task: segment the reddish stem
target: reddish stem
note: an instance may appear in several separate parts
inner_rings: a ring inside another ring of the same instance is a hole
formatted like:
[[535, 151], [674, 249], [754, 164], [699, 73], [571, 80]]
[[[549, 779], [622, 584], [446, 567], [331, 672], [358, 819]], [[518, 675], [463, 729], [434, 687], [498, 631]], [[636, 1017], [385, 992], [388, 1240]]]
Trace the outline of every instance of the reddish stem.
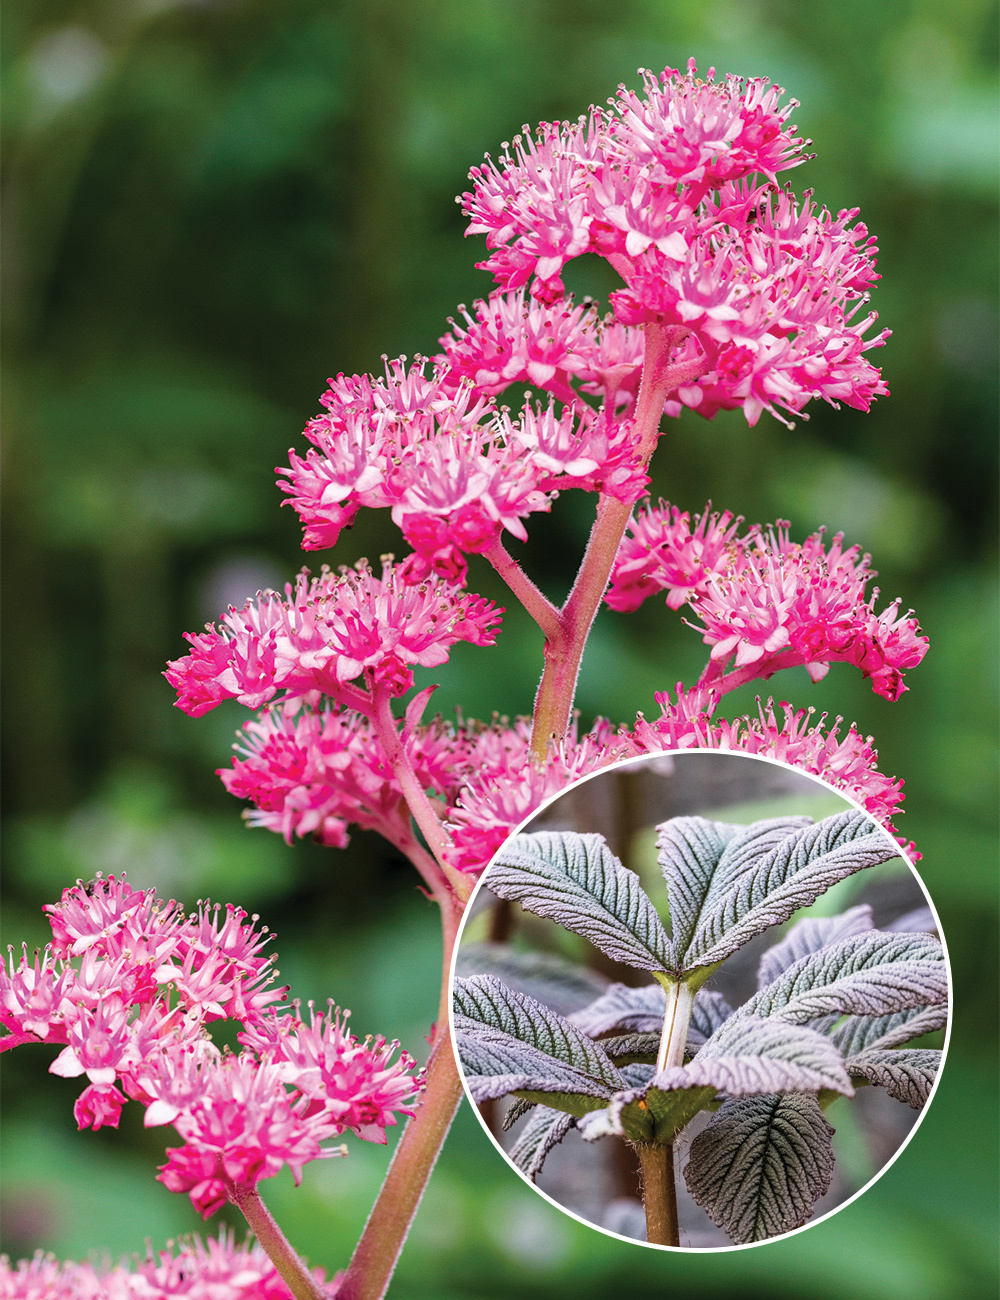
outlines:
[[243, 1214], [249, 1226], [296, 1300], [327, 1300], [328, 1293], [291, 1246], [281, 1229], [260, 1197], [255, 1185], [228, 1183], [227, 1188], [229, 1199]]
[[[632, 505], [602, 492], [599, 498], [595, 521], [575, 583], [560, 613], [557, 634], [546, 639], [545, 666], [534, 706], [532, 748], [537, 757], [544, 758], [550, 744], [561, 739], [568, 728], [582, 654], [631, 513]], [[666, 396], [681, 383], [695, 377], [705, 366], [702, 358], [670, 366], [670, 352], [684, 340], [687, 329], [650, 322], [646, 325], [644, 363], [635, 417], [637, 462], [644, 471], [659, 437], [659, 424]]]

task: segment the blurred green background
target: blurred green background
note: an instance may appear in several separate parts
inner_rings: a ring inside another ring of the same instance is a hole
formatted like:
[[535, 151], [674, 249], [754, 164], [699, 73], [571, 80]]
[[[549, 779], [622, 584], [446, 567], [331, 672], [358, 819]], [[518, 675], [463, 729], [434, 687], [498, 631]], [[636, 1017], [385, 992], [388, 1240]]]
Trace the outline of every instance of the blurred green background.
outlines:
[[[205, 893], [258, 909], [277, 932], [282, 974], [300, 995], [351, 1005], [357, 1030], [383, 1032], [419, 1051], [436, 1001], [436, 924], [405, 866], [367, 835], [340, 854], [246, 830], [215, 778], [241, 714], [235, 707], [194, 722], [172, 708], [162, 662], [183, 652], [181, 633], [301, 565], [297, 524], [272, 482], [331, 373], [379, 367], [381, 355], [432, 351], [456, 306], [490, 290], [454, 200], [471, 166], [528, 122], [580, 113], [644, 67], [684, 64], [774, 78], [803, 103], [794, 118], [819, 155], [790, 178], [833, 209], [858, 205], [882, 247], [875, 305], [894, 336], [877, 356], [893, 392], [868, 415], [818, 408], [791, 430], [765, 416], [752, 432], [739, 414], [671, 423], [654, 460], [654, 492], [695, 510], [708, 498], [753, 520], [791, 519], [796, 538], [824, 523], [872, 552], [885, 596], [915, 607], [933, 648], [897, 705], [880, 699], [844, 664], [814, 687], [801, 669], [773, 681], [774, 696], [841, 714], [875, 736], [884, 770], [907, 778], [905, 833], [917, 843], [954, 959], [956, 1011], [952, 1052], [935, 1105], [902, 1159], [862, 1201], [794, 1240], [732, 1255], [670, 1258], [606, 1239], [548, 1208], [513, 1178], [464, 1109], [447, 1145], [390, 1294], [401, 1299], [618, 1294], [625, 1270], [640, 1294], [682, 1285], [686, 1294], [942, 1300], [995, 1294], [995, 784], [996, 6], [983, 0], [818, 0], [405, 0], [23, 1], [4, 8], [5, 182], [5, 942], [44, 942], [40, 905], [77, 877], [118, 868], [191, 904]], [[118, 1254], [199, 1226], [188, 1204], [152, 1181], [163, 1140], [127, 1111], [121, 1133], [75, 1134], [70, 1113], [75, 1085], [45, 1073], [52, 1051], [39, 1046], [4, 1057], [5, 1249]], [[654, 712], [653, 692], [698, 675], [705, 647], [678, 617], [652, 601], [636, 615], [601, 614], [584, 665], [578, 700], [584, 718]], [[295, 1243], [330, 1271], [345, 1262], [382, 1174], [386, 1153], [355, 1142], [350, 1160], [312, 1166], [298, 1192], [279, 1177], [267, 1193]], [[439, 706], [477, 716], [530, 710], [541, 650], [531, 625], [512, 612], [495, 651], [459, 647], [440, 680]], [[534, 525], [525, 563], [553, 596], [568, 587], [593, 505], [573, 492]], [[333, 554], [338, 563], [401, 546], [385, 514], [369, 513]], [[581, 262], [570, 286], [600, 296], [610, 283]], [[484, 565], [473, 563], [471, 585], [504, 601]]]

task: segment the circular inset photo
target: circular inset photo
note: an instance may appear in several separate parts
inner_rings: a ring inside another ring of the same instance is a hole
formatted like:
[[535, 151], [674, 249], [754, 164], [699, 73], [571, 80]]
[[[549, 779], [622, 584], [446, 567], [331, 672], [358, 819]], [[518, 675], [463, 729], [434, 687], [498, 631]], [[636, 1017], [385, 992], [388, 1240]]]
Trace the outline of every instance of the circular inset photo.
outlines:
[[861, 1194], [900, 1155], [931, 1096], [946, 1044], [949, 1012], [949, 967], [931, 900], [894, 838], [823, 782], [769, 759], [715, 751], [683, 751], [618, 764], [574, 784], [537, 813], [497, 852], [465, 916], [452, 982], [454, 1044], [468, 1093], [488, 1134], [512, 1166], [552, 1203], [602, 1231], [649, 1245], [701, 1251], [761, 1244], [815, 1223]]

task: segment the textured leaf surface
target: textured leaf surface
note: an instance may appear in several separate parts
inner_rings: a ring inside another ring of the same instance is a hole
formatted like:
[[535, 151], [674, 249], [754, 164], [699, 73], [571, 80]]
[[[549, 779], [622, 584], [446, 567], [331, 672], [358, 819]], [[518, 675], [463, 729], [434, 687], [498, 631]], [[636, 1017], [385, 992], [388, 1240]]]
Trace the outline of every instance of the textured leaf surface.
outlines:
[[695, 1088], [707, 1088], [734, 1096], [783, 1092], [817, 1092], [822, 1089], [831, 1089], [851, 1096], [854, 1091], [841, 1054], [828, 1038], [802, 1026], [771, 1020], [749, 1018], [728, 1024], [720, 1034], [726, 1035], [710, 1041], [689, 1064], [669, 1068], [654, 1076], [647, 1101], [653, 1105], [652, 1089], [663, 1092]]
[[573, 1116], [539, 1105], [526, 1124], [507, 1154], [514, 1164], [534, 1182], [548, 1154], [563, 1138], [576, 1121]]
[[849, 1016], [830, 1036], [846, 1057], [850, 1058], [867, 1049], [898, 1047], [916, 1038], [944, 1027], [947, 1022], [947, 1005], [943, 1003], [926, 1007], [916, 1007], [892, 1014], [879, 1016]]
[[796, 1229], [809, 1219], [816, 1201], [828, 1190], [833, 1172], [832, 1126], [826, 1121], [814, 1095], [796, 1094], [737, 1098], [727, 1100], [692, 1143], [685, 1178], [694, 1200], [739, 1244], [762, 1240]]
[[[698, 818], [675, 819], [661, 826], [658, 845], [670, 896], [674, 943], [680, 965], [688, 971], [721, 961], [757, 934], [785, 920], [846, 876], [898, 856], [898, 847], [864, 813], [849, 809], [812, 825], [807, 817], [768, 819], [734, 830], [713, 867], [710, 863], [712, 848], [680, 856], [680, 840], [693, 835], [692, 827], [699, 823], [698, 846], [714, 846], [722, 841], [721, 824]], [[679, 893], [677, 881], [687, 877], [684, 892]]]
[[775, 980], [785, 970], [799, 960], [818, 950], [859, 934], [867, 932], [873, 928], [871, 908], [867, 905], [858, 905], [837, 916], [826, 918], [804, 918], [791, 927], [781, 940], [762, 955], [758, 973], [758, 989], [762, 989]]
[[891, 932], [906, 931], [922, 931], [936, 934], [938, 929], [937, 923], [931, 909], [925, 905], [904, 914], [881, 928]]
[[624, 1066], [635, 1063], [655, 1063], [660, 1041], [660, 1034], [656, 1032], [643, 1034], [628, 1034], [602, 1039], [600, 1045], [619, 1070]]
[[493, 976], [484, 975], [454, 981], [453, 1006], [456, 1015], [511, 1036], [518, 1041], [605, 1083], [613, 1090], [623, 1086], [623, 1080], [601, 1047], [567, 1020], [527, 995], [510, 989]]
[[880, 1016], [922, 1006], [947, 1002], [947, 974], [942, 946], [935, 938], [922, 934], [889, 934], [873, 931], [825, 948], [798, 961], [736, 1011], [733, 1017], [774, 1016], [801, 1023], [832, 1012], [869, 1016]]
[[665, 992], [662, 985], [655, 983], [638, 987], [615, 983], [610, 986], [605, 993], [586, 1007], [572, 1014], [570, 1018], [573, 1024], [589, 1035], [596, 1037], [611, 1032], [625, 1033], [659, 1031], [665, 1014]]
[[517, 951], [507, 944], [483, 942], [462, 945], [455, 966], [456, 977], [469, 977], [479, 974], [494, 975], [510, 988], [533, 997], [561, 1015], [568, 1015], [586, 1006], [601, 996], [608, 987], [608, 978], [586, 968], [569, 962], [553, 954]]
[[530, 1093], [529, 1100], [543, 1100], [555, 1108], [577, 1114], [605, 1105], [615, 1090], [603, 1082], [524, 1043], [501, 1031], [486, 1028], [464, 1018], [456, 1017], [454, 1028], [459, 1058], [469, 1091], [476, 1102], [517, 1093]]
[[667, 971], [673, 966], [672, 948], [656, 911], [635, 874], [625, 868], [611, 852], [601, 835], [566, 832], [540, 832], [512, 837], [503, 848], [489, 871], [488, 885], [498, 896], [518, 902], [527, 910], [550, 919], [587, 938], [609, 956], [628, 965], [652, 971]]
[[891, 1096], [915, 1109], [920, 1109], [928, 1099], [940, 1064], [941, 1052], [933, 1049], [884, 1049], [874, 1048], [854, 1057], [848, 1063], [848, 1070], [853, 1076], [866, 1078], [870, 1083], [883, 1088]]

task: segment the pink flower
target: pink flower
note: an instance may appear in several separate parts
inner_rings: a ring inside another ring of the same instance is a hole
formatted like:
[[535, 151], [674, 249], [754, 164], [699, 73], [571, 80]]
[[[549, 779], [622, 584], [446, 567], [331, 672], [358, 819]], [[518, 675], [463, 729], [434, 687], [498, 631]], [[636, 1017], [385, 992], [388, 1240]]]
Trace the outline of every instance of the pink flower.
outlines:
[[749, 715], [732, 720], [712, 721], [717, 699], [710, 690], [685, 694], [679, 685], [675, 704], [666, 693], [655, 696], [662, 715], [650, 723], [640, 714], [630, 738], [635, 754], [680, 748], [704, 748], [728, 750], [776, 758], [820, 777], [859, 803], [865, 810], [894, 834], [892, 819], [903, 799], [901, 779], [887, 777], [877, 770], [877, 756], [871, 737], [863, 738], [852, 723], [845, 736], [840, 737], [841, 717], [827, 730], [825, 713], [813, 724], [814, 709], [793, 710], [790, 705], [782, 703], [783, 722], [777, 721], [772, 700], [758, 706], [757, 717]]
[[105, 1126], [118, 1128], [120, 1113], [126, 1099], [115, 1087], [92, 1084], [80, 1095], [74, 1106], [74, 1116], [81, 1130], [89, 1127], [95, 1130]]
[[387, 560], [378, 579], [364, 563], [336, 574], [327, 569], [310, 581], [304, 572], [282, 598], [273, 592], [263, 593], [240, 610], [229, 609], [220, 632], [212, 627], [206, 635], [187, 638], [194, 648], [187, 657], [170, 663], [165, 676], [178, 691], [178, 707], [191, 712], [192, 680], [204, 684], [213, 673], [211, 691], [202, 691], [195, 712], [203, 712], [226, 697], [256, 709], [283, 689], [290, 698], [319, 691], [355, 704], [365, 698], [360, 689], [348, 686], [357, 678], [389, 684], [392, 694], [403, 694], [413, 682], [408, 665], [436, 666], [446, 661], [450, 647], [462, 639], [480, 645], [492, 645], [502, 610], [482, 598], [462, 592], [435, 576], [415, 586], [402, 581]]
[[733, 565], [737, 548], [748, 543], [736, 539], [737, 528], [744, 521], [728, 512], [710, 514], [710, 503], [692, 526], [689, 514], [661, 501], [658, 508], [647, 507], [633, 518], [616, 557], [606, 601], [611, 608], [622, 611], [633, 611], [654, 591], [665, 589], [667, 606], [675, 610], [695, 596], [706, 592], [709, 578]]
[[385, 1144], [385, 1129], [397, 1123], [396, 1113], [413, 1115], [412, 1102], [421, 1085], [413, 1075], [415, 1061], [403, 1051], [395, 1062], [391, 1059], [399, 1047], [398, 1041], [388, 1044], [381, 1038], [360, 1042], [345, 1029], [349, 1013], [342, 1013], [330, 1003], [329, 1015], [317, 1014], [310, 1004], [310, 1023], [300, 1020], [298, 1005], [294, 1014], [268, 1018], [241, 1036], [242, 1041], [280, 1064], [281, 1079], [299, 1089], [309, 1102], [305, 1114], [324, 1117], [332, 1126], [333, 1137], [349, 1129], [364, 1140]]
[[[185, 1239], [154, 1255], [151, 1250], [144, 1260], [135, 1256], [130, 1268], [126, 1263], [100, 1269], [90, 1264], [57, 1261], [53, 1256], [38, 1252], [31, 1261], [21, 1260], [13, 1267], [5, 1256], [0, 1256], [0, 1293], [8, 1300], [177, 1300], [180, 1296], [196, 1300], [292, 1300], [290, 1292], [261, 1246], [250, 1238], [237, 1247], [231, 1230], [223, 1228], [217, 1237], [202, 1242], [198, 1237]], [[316, 1276], [322, 1285], [322, 1273], [317, 1269]]]

